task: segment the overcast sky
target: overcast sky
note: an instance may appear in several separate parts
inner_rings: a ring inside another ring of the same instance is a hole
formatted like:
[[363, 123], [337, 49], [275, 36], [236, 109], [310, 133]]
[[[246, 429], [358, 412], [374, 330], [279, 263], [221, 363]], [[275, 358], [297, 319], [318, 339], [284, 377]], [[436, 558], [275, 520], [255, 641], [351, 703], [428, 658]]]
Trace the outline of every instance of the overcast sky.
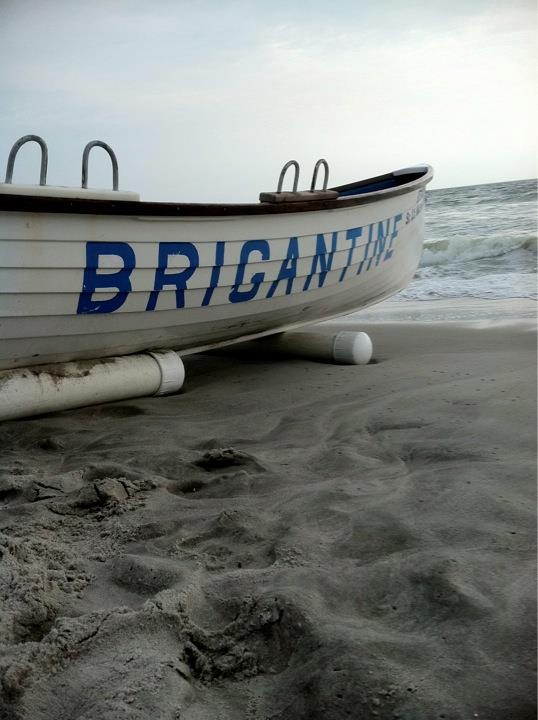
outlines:
[[[260, 190], [273, 190], [282, 164], [292, 157], [302, 163], [301, 188], [309, 186], [314, 160], [325, 156], [331, 167], [330, 184], [344, 183], [418, 163], [433, 164], [436, 175], [433, 188], [536, 177], [537, 77], [536, 1], [532, 0], [243, 0], [90, 0], [0, 0], [0, 174], [2, 179], [10, 146], [20, 136], [31, 132], [43, 136], [49, 147], [49, 183], [63, 185], [79, 185], [82, 149], [88, 140], [103, 139], [114, 147], [120, 162], [120, 188], [139, 191], [144, 199], [196, 201], [256, 201]], [[21, 149], [14, 179], [17, 183], [38, 181], [37, 145]], [[107, 186], [111, 180], [103, 151], [97, 148], [90, 164], [90, 186]]]

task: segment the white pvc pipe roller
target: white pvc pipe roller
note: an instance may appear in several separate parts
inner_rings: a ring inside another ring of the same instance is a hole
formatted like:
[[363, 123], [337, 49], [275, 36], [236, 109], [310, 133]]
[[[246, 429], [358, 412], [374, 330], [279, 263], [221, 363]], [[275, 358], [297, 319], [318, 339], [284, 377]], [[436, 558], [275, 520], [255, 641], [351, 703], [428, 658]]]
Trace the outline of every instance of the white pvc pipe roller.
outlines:
[[372, 357], [373, 347], [370, 337], [364, 332], [342, 331], [332, 335], [319, 332], [297, 332], [291, 331], [267, 337], [262, 340], [270, 349], [286, 354], [315, 359], [338, 364], [367, 364]]
[[0, 372], [0, 420], [12, 419], [137, 397], [168, 394], [178, 391], [183, 386], [185, 371], [181, 358], [174, 351], [156, 351], [137, 355], [114, 357], [105, 359], [77, 361], [9, 370]]

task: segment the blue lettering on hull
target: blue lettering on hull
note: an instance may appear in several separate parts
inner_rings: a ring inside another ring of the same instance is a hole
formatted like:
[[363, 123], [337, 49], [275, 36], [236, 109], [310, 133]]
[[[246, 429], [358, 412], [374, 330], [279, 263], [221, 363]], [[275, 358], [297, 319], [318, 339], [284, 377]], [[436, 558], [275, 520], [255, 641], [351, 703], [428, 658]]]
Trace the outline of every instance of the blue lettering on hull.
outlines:
[[[396, 241], [404, 215], [397, 215], [365, 226], [315, 235], [314, 253], [301, 251], [301, 240], [312, 243], [308, 238], [290, 237], [285, 256], [264, 295], [259, 291], [266, 278], [263, 265], [271, 260], [271, 242], [264, 239], [250, 239], [242, 243], [227, 300], [232, 304], [300, 292], [323, 287], [328, 274], [332, 271], [336, 253], [345, 254], [345, 263], [338, 274], [337, 282], [367, 272], [393, 259]], [[92, 242], [86, 242], [86, 260], [77, 309], [78, 314], [114, 312], [122, 307], [132, 291], [132, 277], [136, 270], [135, 246], [125, 242]], [[164, 290], [175, 290], [175, 308], [185, 308], [185, 291], [189, 289], [189, 282], [201, 268], [198, 245], [190, 242], [162, 242], [157, 244], [157, 256], [152, 289], [148, 293], [145, 310], [150, 312], [158, 309], [160, 293]], [[214, 245], [212, 265], [202, 268], [207, 273], [211, 267], [211, 275], [200, 303], [202, 307], [211, 305], [215, 290], [225, 286], [221, 281], [222, 269], [225, 265], [227, 242], [217, 241]], [[416, 206], [404, 216], [406, 225], [422, 211], [424, 198], [420, 198]], [[298, 262], [309, 257], [310, 266], [306, 276], [298, 277]], [[110, 260], [103, 262], [108, 257], [119, 258], [120, 267], [111, 272], [109, 266]], [[93, 296], [104, 292], [114, 296], [103, 299]]]
[[[86, 265], [83, 276], [82, 289], [78, 300], [77, 314], [94, 313], [110, 313], [120, 308], [124, 303], [131, 290], [130, 276], [136, 265], [135, 254], [132, 248], [128, 243], [118, 242], [95, 242], [91, 241], [86, 243]], [[98, 273], [99, 257], [106, 256], [119, 256], [123, 261], [123, 267], [114, 273]], [[117, 291], [113, 298], [105, 300], [93, 300], [92, 295], [98, 290], [108, 290], [112, 289]]]

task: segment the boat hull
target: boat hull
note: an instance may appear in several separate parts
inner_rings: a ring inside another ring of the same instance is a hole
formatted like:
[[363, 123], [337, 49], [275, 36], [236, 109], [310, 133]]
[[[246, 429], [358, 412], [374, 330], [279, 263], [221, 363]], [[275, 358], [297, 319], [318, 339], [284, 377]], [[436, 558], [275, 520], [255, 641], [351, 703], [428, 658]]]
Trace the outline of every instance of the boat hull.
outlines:
[[416, 185], [391, 197], [363, 198], [360, 204], [339, 206], [337, 202], [329, 209], [251, 216], [247, 215], [178, 217], [0, 210], [0, 369], [132, 353], [151, 348], [173, 348], [185, 354], [307, 325], [355, 311], [386, 298], [406, 286], [418, 266], [422, 250], [424, 187]]

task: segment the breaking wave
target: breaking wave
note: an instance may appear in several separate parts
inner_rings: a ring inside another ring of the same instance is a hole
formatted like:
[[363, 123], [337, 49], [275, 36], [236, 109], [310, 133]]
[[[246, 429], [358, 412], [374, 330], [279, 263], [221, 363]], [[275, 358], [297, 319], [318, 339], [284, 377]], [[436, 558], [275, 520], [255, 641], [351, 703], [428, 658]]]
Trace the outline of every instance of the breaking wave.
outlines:
[[426, 240], [420, 265], [415, 276], [409, 285], [398, 297], [404, 300], [421, 300], [462, 297], [495, 298], [536, 298], [537, 219], [536, 212], [536, 179], [512, 182], [435, 190], [427, 193], [426, 212]]
[[458, 262], [464, 262], [489, 258], [501, 257], [517, 250], [526, 250], [536, 255], [538, 238], [535, 234], [511, 236], [489, 236], [472, 238], [457, 236], [451, 238], [439, 239], [430, 241], [425, 244], [421, 263], [422, 267]]

